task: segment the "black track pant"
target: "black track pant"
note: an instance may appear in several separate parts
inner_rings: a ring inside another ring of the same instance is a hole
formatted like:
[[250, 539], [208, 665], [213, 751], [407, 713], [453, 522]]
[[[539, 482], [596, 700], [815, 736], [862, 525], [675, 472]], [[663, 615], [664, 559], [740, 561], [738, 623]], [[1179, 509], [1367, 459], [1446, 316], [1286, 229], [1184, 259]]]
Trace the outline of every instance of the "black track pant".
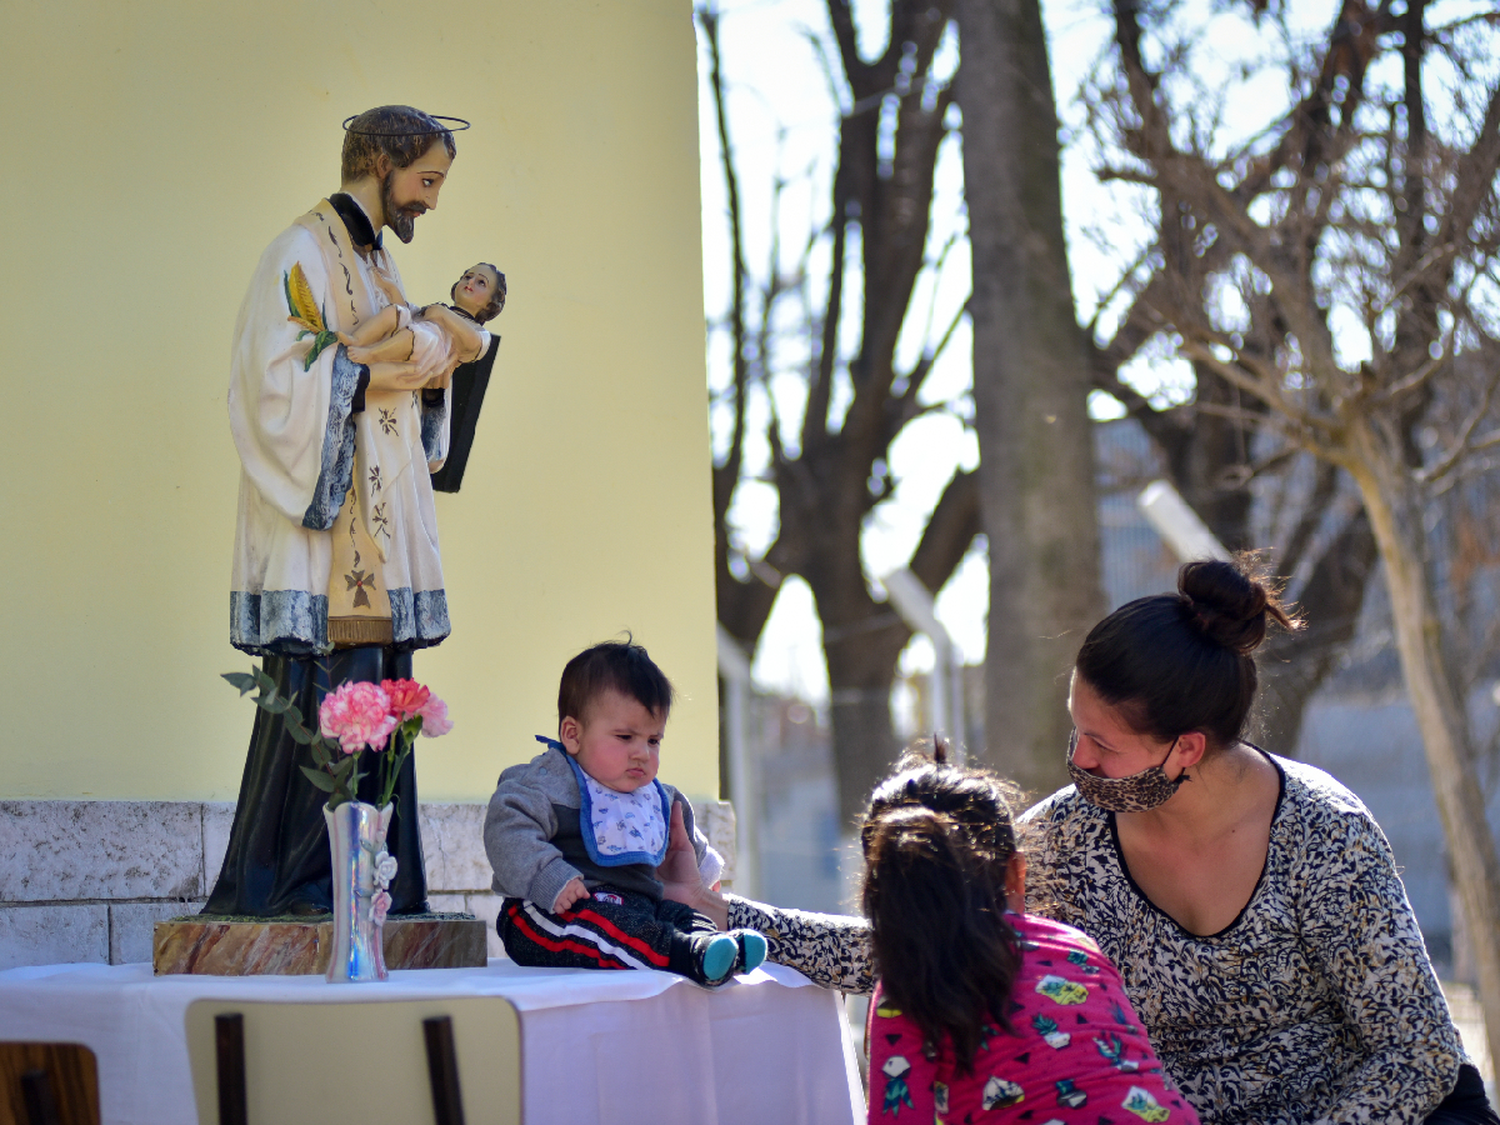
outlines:
[[715, 932], [714, 922], [683, 904], [667, 900], [655, 901], [640, 895], [602, 889], [570, 910], [553, 914], [522, 898], [505, 898], [496, 926], [509, 957], [519, 965], [616, 969], [664, 969], [703, 982], [692, 936]]

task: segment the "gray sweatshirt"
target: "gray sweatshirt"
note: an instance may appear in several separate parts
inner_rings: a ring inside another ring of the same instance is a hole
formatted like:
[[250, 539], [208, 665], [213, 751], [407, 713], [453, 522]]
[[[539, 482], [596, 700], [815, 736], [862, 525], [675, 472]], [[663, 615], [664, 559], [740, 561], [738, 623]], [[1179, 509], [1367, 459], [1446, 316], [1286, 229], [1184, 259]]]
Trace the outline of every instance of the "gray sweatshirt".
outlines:
[[[590, 892], [604, 886], [660, 901], [664, 887], [649, 864], [633, 864], [605, 867], [591, 862], [580, 829], [581, 800], [577, 781], [563, 751], [549, 748], [526, 764], [504, 769], [488, 807], [484, 831], [485, 848], [494, 871], [493, 888], [499, 895], [523, 898], [550, 912], [560, 890], [575, 877], [581, 877]], [[701, 873], [719, 866], [705, 836], [696, 828], [691, 804], [673, 786], [661, 783], [670, 801], [682, 805], [685, 826], [691, 838]]]

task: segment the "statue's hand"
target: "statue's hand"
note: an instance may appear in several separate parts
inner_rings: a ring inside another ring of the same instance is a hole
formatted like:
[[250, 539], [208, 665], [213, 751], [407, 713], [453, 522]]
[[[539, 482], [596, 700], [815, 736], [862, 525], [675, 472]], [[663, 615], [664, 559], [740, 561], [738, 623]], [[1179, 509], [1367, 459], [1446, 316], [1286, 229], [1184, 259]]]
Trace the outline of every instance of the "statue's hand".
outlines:
[[441, 372], [430, 379], [423, 389], [444, 390], [451, 385], [452, 377], [460, 362], [454, 357]]

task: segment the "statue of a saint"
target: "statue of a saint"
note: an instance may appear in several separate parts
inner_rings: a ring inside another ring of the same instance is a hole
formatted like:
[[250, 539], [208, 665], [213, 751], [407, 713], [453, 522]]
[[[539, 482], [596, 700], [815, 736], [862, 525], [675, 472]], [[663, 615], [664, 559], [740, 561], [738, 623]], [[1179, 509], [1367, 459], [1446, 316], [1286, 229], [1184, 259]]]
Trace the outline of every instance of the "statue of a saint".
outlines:
[[[346, 122], [339, 191], [298, 219], [271, 243], [258, 264], [236, 323], [228, 401], [232, 432], [242, 463], [230, 603], [230, 640], [236, 648], [263, 657], [265, 670], [314, 725], [321, 697], [344, 681], [411, 677], [411, 650], [440, 643], [450, 633], [429, 475], [448, 453], [449, 378], [414, 364], [353, 362], [344, 342], [403, 295], [398, 270], [381, 240], [384, 227], [410, 243], [416, 218], [436, 206], [457, 148], [444, 122], [410, 107], [385, 105]], [[258, 710], [224, 866], [203, 913], [225, 915], [315, 915], [331, 909], [330, 858], [322, 811], [325, 798], [297, 767], [313, 764], [309, 753], [286, 734], [280, 717]], [[391, 888], [393, 914], [427, 910], [413, 758], [408, 758], [397, 785], [388, 845], [400, 866]]]

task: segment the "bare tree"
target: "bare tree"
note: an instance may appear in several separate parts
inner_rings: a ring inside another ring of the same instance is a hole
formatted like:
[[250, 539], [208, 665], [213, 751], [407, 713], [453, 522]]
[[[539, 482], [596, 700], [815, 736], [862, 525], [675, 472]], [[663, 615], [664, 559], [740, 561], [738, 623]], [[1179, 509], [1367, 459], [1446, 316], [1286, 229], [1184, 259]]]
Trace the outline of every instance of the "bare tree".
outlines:
[[1066, 783], [1063, 756], [1070, 724], [1066, 707], [1069, 669], [1088, 628], [1102, 615], [1096, 490], [1088, 395], [1091, 388], [1088, 343], [1075, 318], [1062, 214], [1057, 116], [1038, 0], [958, 0], [962, 61], [957, 82], [963, 118], [964, 167], [973, 260], [974, 391], [981, 455], [982, 507], [990, 554], [990, 607], [985, 682], [988, 752], [996, 765], [1029, 791], [1046, 792]]
[[[1237, 263], [1237, 246], [1204, 221], [1182, 184], [1152, 175], [1154, 241], [1128, 271], [1114, 295], [1126, 304], [1108, 339], [1091, 347], [1094, 387], [1111, 395], [1140, 423], [1162, 456], [1168, 478], [1224, 545], [1233, 551], [1271, 547], [1278, 570], [1294, 579], [1291, 591], [1311, 622], [1306, 630], [1274, 636], [1263, 655], [1263, 697], [1256, 716], [1257, 736], [1284, 753], [1294, 752], [1307, 702], [1338, 665], [1355, 634], [1377, 558], [1375, 539], [1357, 494], [1335, 465], [1313, 459], [1294, 442], [1268, 443], [1264, 437], [1268, 406], [1220, 374], [1215, 366], [1178, 352], [1191, 371], [1192, 398], [1171, 405], [1154, 404], [1120, 370], [1173, 338], [1161, 314], [1164, 306], [1200, 308], [1199, 320], [1218, 316], [1224, 301], [1219, 279]], [[1084, 91], [1093, 130], [1108, 142], [1122, 134], [1117, 105], [1123, 90], [1108, 71]], [[1281, 326], [1258, 305], [1249, 310], [1240, 334], [1251, 350], [1274, 351]], [[1105, 167], [1102, 179], [1141, 182], [1141, 168]], [[1276, 519], [1268, 530], [1254, 502], [1255, 495], [1273, 495]], [[1086, 328], [1091, 341], [1098, 334], [1107, 299]], [[1202, 89], [1204, 107], [1214, 106], [1212, 91]]]
[[[872, 595], [860, 545], [865, 520], [898, 486], [889, 468], [890, 447], [906, 425], [931, 410], [952, 408], [921, 399], [929, 373], [959, 324], [963, 307], [952, 308], [928, 333], [915, 363], [898, 362], [898, 341], [907, 324], [927, 311], [913, 301], [922, 271], [940, 268], [945, 249], [929, 245], [933, 180], [953, 95], [933, 65], [948, 24], [951, 0], [894, 0], [884, 50], [868, 61], [859, 53], [852, 10], [846, 0], [827, 0], [834, 55], [829, 70], [842, 108], [826, 225], [810, 232], [789, 270], [778, 240], [762, 273], [755, 274], [746, 258], [742, 207], [720, 59], [720, 19], [711, 8], [697, 12], [707, 49], [727, 194], [734, 280], [725, 326], [731, 338], [732, 372], [718, 405], [730, 431], [714, 470], [718, 621], [748, 650], [753, 649], [785, 574], [806, 579], [817, 602], [829, 679], [840, 819], [847, 828], [861, 815], [870, 787], [889, 765], [897, 749], [889, 703], [898, 658], [912, 634], [887, 603]], [[957, 568], [980, 527], [976, 475], [959, 471], [948, 481], [908, 566], [930, 590], [939, 590]], [[769, 406], [767, 478], [777, 490], [779, 527], [769, 548], [757, 555], [740, 547], [730, 516], [747, 469], [751, 395], [764, 392]], [[774, 373], [796, 370], [802, 385], [800, 419], [784, 418], [768, 385]], [[789, 339], [779, 318], [789, 305], [801, 330]], [[810, 277], [817, 250], [828, 264], [826, 277]]]
[[[1500, 83], [1493, 78], [1496, 28], [1487, 17], [1429, 28], [1425, 0], [1407, 0], [1404, 12], [1343, 0], [1323, 41], [1301, 46], [1282, 22], [1292, 103], [1246, 142], [1222, 142], [1212, 92], [1183, 79], [1191, 40], [1152, 42], [1139, 3], [1115, 0], [1115, 68], [1097, 85], [1094, 126], [1114, 157], [1107, 175], [1147, 187], [1163, 201], [1152, 252], [1163, 262], [1189, 255], [1207, 260], [1202, 268], [1145, 270], [1132, 316], [1235, 395], [1218, 410], [1346, 472], [1357, 489], [1388, 590], [1402, 672], [1421, 731], [1473, 952], [1493, 1055], [1500, 1050], [1500, 863], [1486, 819], [1464, 689], [1437, 598], [1439, 568], [1425, 529], [1441, 514], [1434, 497], [1500, 441], [1493, 396], [1500, 375], [1500, 325], [1493, 257], [1500, 244]], [[1435, 130], [1428, 89], [1439, 75], [1445, 112]], [[1372, 77], [1374, 61], [1390, 55], [1394, 82]], [[1173, 78], [1146, 59], [1172, 59]]]
[[[990, 641], [986, 666], [987, 728], [1007, 733], [988, 749], [1003, 770], [1037, 792], [1065, 783], [1059, 747], [1065, 743], [1067, 672], [1083, 634], [1102, 612], [1094, 471], [1086, 400], [1091, 389], [1109, 391], [1140, 421], [1163, 456], [1169, 477], [1223, 543], [1235, 551], [1257, 545], [1251, 489], [1295, 465], [1287, 450], [1256, 451], [1253, 438], [1265, 408], [1203, 365], [1195, 365], [1196, 393], [1186, 404], [1156, 407], [1119, 374], [1160, 332], [1159, 291], [1206, 294], [1206, 280], [1223, 267], [1225, 247], [1199, 247], [1191, 228], [1178, 222], [1180, 201], [1168, 191], [1158, 193], [1158, 216], [1164, 244], [1108, 342], [1095, 346], [1098, 318], [1080, 330], [1075, 318], [1059, 192], [1057, 122], [1038, 0], [958, 0], [964, 62], [955, 84], [964, 117], [965, 177], [974, 265], [974, 374], [983, 504], [991, 560]], [[1301, 578], [1297, 593], [1316, 625], [1277, 639], [1266, 657], [1266, 703], [1259, 716], [1262, 737], [1278, 746], [1293, 747], [1307, 699], [1332, 670], [1355, 630], [1377, 551], [1367, 521], [1357, 503], [1332, 534], [1322, 530], [1343, 499], [1335, 468], [1324, 465], [1291, 506], [1277, 561]]]

